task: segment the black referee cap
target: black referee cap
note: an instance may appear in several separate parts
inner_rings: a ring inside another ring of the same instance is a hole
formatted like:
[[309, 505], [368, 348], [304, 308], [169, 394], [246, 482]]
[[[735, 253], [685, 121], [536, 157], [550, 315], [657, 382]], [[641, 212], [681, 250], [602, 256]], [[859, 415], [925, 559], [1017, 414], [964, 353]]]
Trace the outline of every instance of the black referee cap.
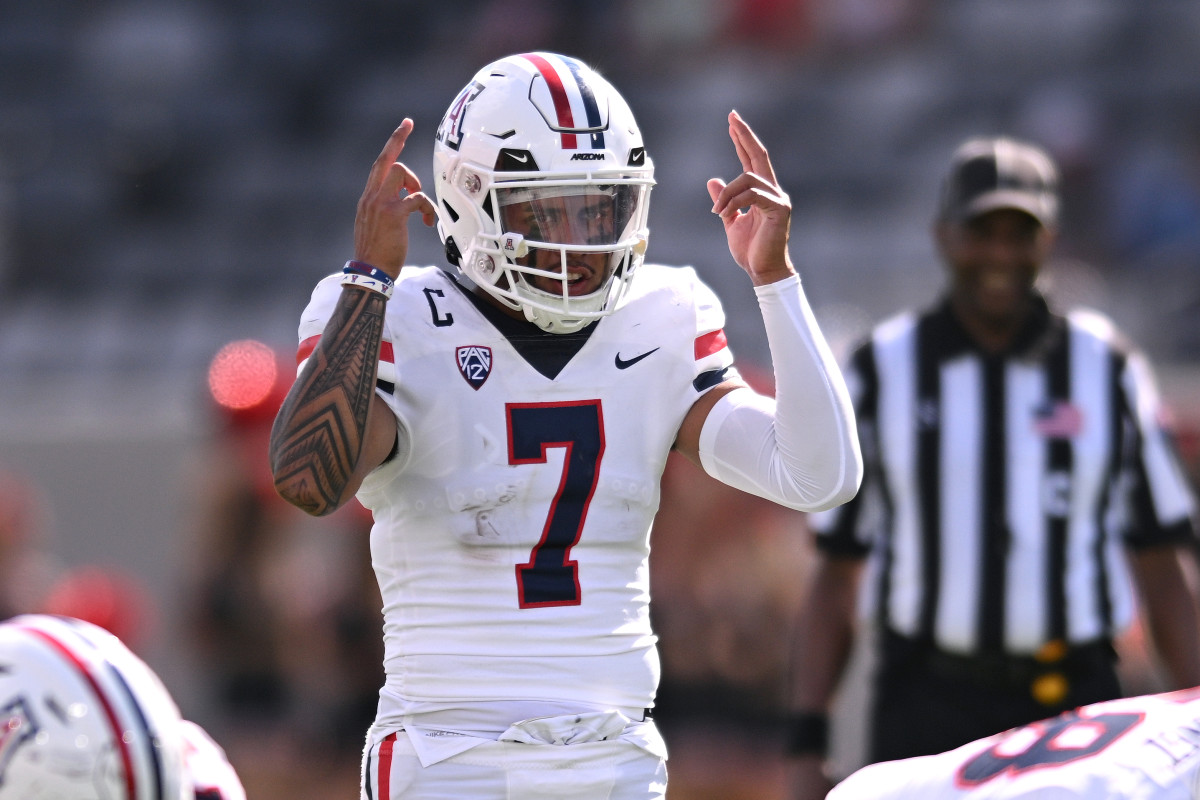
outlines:
[[1059, 202], [1057, 170], [1051, 157], [1042, 149], [1032, 144], [1007, 137], [981, 137], [967, 140], [954, 153], [949, 171], [943, 183], [939, 215], [943, 221], [961, 222], [993, 210], [1008, 208], [1025, 211], [1049, 229], [1057, 224]]

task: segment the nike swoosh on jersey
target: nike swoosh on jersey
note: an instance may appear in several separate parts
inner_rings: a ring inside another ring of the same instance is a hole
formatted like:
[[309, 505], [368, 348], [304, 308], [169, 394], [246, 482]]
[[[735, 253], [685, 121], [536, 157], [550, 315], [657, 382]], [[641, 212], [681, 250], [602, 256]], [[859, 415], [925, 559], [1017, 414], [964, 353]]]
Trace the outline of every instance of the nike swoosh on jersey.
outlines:
[[657, 351], [660, 347], [657, 347], [627, 360], [622, 359], [619, 353], [615, 355], [614, 364], [619, 369], [625, 369], [633, 365]]

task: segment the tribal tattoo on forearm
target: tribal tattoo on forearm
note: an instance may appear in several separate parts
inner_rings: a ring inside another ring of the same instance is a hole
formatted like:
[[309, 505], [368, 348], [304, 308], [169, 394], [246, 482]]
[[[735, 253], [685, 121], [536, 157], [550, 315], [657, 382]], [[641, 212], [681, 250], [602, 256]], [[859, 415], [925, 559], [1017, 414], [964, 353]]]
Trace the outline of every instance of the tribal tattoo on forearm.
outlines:
[[379, 292], [344, 288], [331, 319], [305, 367], [280, 410], [271, 433], [270, 454], [276, 489], [280, 495], [309, 514], [322, 515], [337, 510], [363, 450], [369, 409], [373, 400], [386, 300]]

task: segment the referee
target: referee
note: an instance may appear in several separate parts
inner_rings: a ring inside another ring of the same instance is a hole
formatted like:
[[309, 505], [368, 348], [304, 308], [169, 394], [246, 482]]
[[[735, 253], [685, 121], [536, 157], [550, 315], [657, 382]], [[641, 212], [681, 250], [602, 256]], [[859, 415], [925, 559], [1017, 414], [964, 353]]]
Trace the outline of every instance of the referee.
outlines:
[[1100, 314], [1052, 311], [1034, 283], [1054, 240], [1058, 206], [1056, 169], [1042, 149], [1006, 137], [967, 140], [956, 152], [944, 184], [934, 236], [949, 278], [944, 296], [927, 311], [904, 313], [878, 326], [851, 358], [845, 377], [854, 398], [866, 471], [862, 489], [853, 502], [811, 518], [817, 537], [817, 564], [796, 637], [791, 738], [796, 798], [822, 797], [828, 708], [848, 659], [860, 610], [870, 616], [879, 638], [868, 730], [868, 763], [934, 753], [1087, 703], [1120, 696], [1113, 639], [1142, 612], [1170, 689], [1200, 684], [1200, 636], [1191, 557], [1193, 500], [1163, 424], [1156, 389], [1148, 363]]

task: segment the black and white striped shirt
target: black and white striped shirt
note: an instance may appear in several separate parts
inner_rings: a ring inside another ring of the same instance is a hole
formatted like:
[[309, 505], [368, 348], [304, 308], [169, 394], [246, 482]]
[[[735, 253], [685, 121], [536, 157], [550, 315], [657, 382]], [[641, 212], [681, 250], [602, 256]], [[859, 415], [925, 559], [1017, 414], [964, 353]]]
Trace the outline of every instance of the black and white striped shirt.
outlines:
[[1190, 489], [1161, 421], [1159, 399], [1149, 365], [1141, 354], [1125, 345], [1108, 319], [1089, 311], [1058, 316], [1043, 301], [1009, 353], [988, 356], [972, 343], [945, 303], [925, 314], [906, 313], [881, 324], [855, 353], [844, 373], [855, 403], [867, 472], [861, 492], [851, 503], [813, 517], [819, 545], [826, 553], [870, 557], [865, 598], [886, 628], [954, 652], [1032, 653], [1051, 639], [1079, 643], [1112, 637], [1133, 619], [1134, 601], [1123, 549], [1189, 540], [1192, 534]]

